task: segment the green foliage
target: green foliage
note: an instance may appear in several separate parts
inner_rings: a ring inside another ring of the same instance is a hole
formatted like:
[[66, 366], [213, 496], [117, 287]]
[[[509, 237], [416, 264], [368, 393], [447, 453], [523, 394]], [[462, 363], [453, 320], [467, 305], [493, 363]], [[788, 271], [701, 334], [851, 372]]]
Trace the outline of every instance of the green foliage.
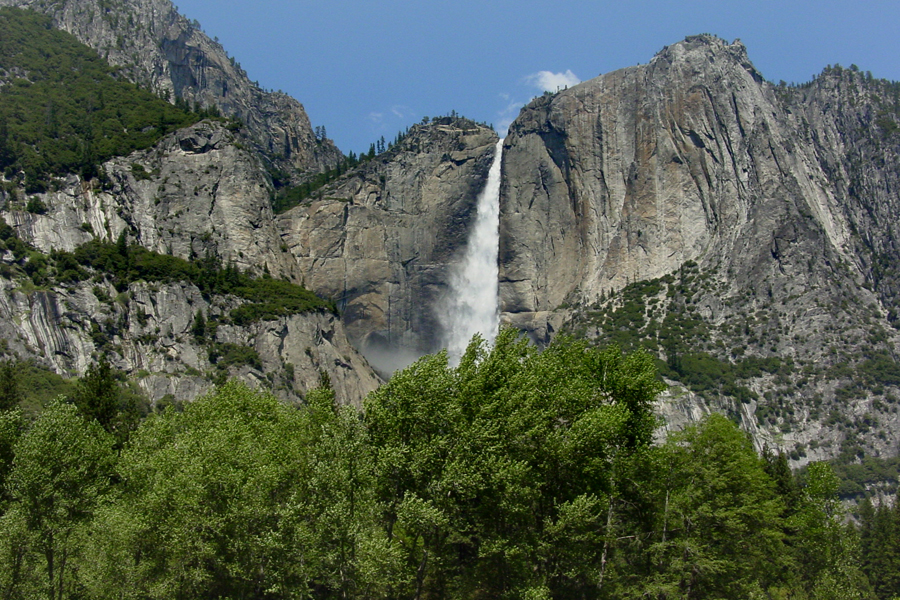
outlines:
[[230, 384], [188, 405], [182, 413], [170, 410], [147, 420], [122, 456], [119, 469], [126, 484], [121, 501], [105, 509], [95, 523], [94, 534], [103, 538], [94, 550], [96, 560], [86, 567], [86, 587], [97, 597], [116, 597], [120, 593], [146, 598], [199, 597], [312, 597], [358, 597], [375, 592], [391, 577], [392, 554], [384, 536], [372, 526], [375, 517], [369, 455], [360, 421], [352, 412], [335, 410], [327, 389], [314, 393], [309, 408], [298, 411], [265, 394], [256, 393], [239, 384]]
[[90, 366], [79, 382], [76, 394], [73, 399], [75, 404], [86, 419], [95, 420], [105, 429], [111, 433], [113, 428], [113, 421], [118, 413], [119, 403], [119, 393], [118, 386], [113, 376], [111, 367], [104, 355], [97, 363]]
[[258, 370], [262, 369], [260, 358], [256, 350], [252, 347], [229, 343], [216, 343], [211, 346], [209, 352], [209, 358], [220, 370], [227, 370], [227, 367], [247, 365]]
[[263, 277], [251, 280], [247, 277], [234, 289], [233, 294], [251, 301], [231, 311], [231, 316], [234, 322], [239, 325], [261, 320], [272, 320], [283, 316], [324, 309], [336, 312], [336, 305], [323, 300], [310, 291], [298, 285], [283, 281]]
[[837, 460], [832, 463], [834, 471], [840, 482], [838, 493], [842, 498], [851, 499], [862, 499], [866, 494], [867, 489], [880, 487], [889, 493], [896, 492], [900, 483], [900, 457], [884, 458], [866, 456], [859, 460], [854, 456], [851, 460]]
[[30, 198], [26, 205], [27, 212], [34, 214], [45, 214], [48, 209], [44, 202], [35, 196], [35, 197]]
[[135, 394], [129, 392], [120, 385], [112, 368], [104, 355], [98, 361], [90, 366], [78, 382], [75, 392], [72, 397], [74, 403], [85, 418], [89, 420], [94, 420], [113, 436], [118, 447], [124, 444], [130, 434], [137, 426], [140, 418], [139, 399]]
[[900, 494], [894, 500], [893, 508], [884, 503], [874, 509], [867, 499], [860, 506], [860, 539], [862, 567], [872, 585], [878, 600], [892, 600], [900, 596]]
[[[217, 260], [189, 261], [176, 257], [155, 253], [137, 245], [113, 244], [95, 239], [77, 248], [72, 256], [77, 264], [107, 274], [117, 289], [124, 289], [134, 281], [162, 282], [187, 281], [196, 285], [206, 294], [233, 294], [249, 302], [232, 311], [231, 316], [237, 324], [243, 325], [260, 320], [272, 320], [283, 316], [321, 310], [336, 312], [335, 304], [322, 299], [303, 287], [292, 283], [267, 277], [255, 278], [230, 265], [223, 268]], [[56, 262], [58, 272], [61, 264], [59, 257]]]
[[677, 273], [660, 278], [630, 283], [604, 304], [596, 306], [574, 324], [584, 331], [587, 325], [597, 329], [593, 340], [600, 345], [616, 343], [629, 352], [641, 348], [660, 358], [657, 364], [660, 374], [683, 383], [696, 393], [706, 396], [726, 395], [747, 403], [760, 397], [746, 385], [748, 381], [770, 373], [787, 377], [795, 370], [791, 358], [771, 357], [726, 357], [712, 351], [713, 329], [700, 315], [695, 302], [698, 292], [710, 290], [710, 273], [702, 273], [695, 262], [687, 260]]
[[13, 409], [19, 406], [21, 399], [19, 388], [18, 379], [13, 361], [7, 360], [0, 364], [0, 413]]
[[[832, 597], [841, 598], [867, 597], [865, 579], [859, 569], [858, 558], [858, 540], [847, 532], [842, 524], [845, 514], [837, 495], [839, 481], [830, 466], [825, 463], [812, 463], [807, 467], [802, 497], [797, 509], [788, 522], [795, 533], [792, 540], [800, 562], [804, 567], [801, 577], [809, 588], [822, 593], [829, 589]], [[834, 592], [843, 591], [835, 597]]]
[[95, 52], [82, 44], [69, 34], [52, 28], [49, 17], [13, 8], [2, 8], [0, 12], [0, 68], [5, 84], [0, 89], [0, 168], [11, 166], [14, 171], [24, 171], [27, 193], [47, 190], [48, 176], [76, 172], [89, 176], [96, 175], [96, 165], [110, 157], [149, 147], [167, 133], [196, 122], [199, 116], [180, 109], [124, 80]]
[[766, 589], [776, 581], [790, 562], [784, 551], [781, 517], [784, 507], [747, 436], [724, 416], [712, 414], [696, 427], [690, 427], [672, 437], [661, 451], [661, 483], [666, 495], [657, 541], [649, 546], [649, 554], [655, 566], [645, 584], [645, 592], [654, 597], [677, 597], [680, 592], [686, 597], [727, 598], [750, 597], [757, 588]]
[[[895, 582], [896, 528], [883, 511], [861, 508], [862, 534], [843, 526], [835, 476], [825, 465], [811, 465], [799, 487], [783, 454], [757, 456], [747, 436], [729, 420], [716, 414], [654, 446], [652, 400], [661, 388], [649, 355], [594, 348], [561, 337], [541, 353], [507, 328], [490, 349], [476, 338], [456, 368], [449, 367], [445, 353], [424, 357], [367, 398], [365, 414], [337, 405], [327, 375], [306, 397], [305, 406], [292, 406], [233, 382], [191, 403], [161, 407], [140, 424], [115, 461], [114, 440], [95, 419], [84, 419], [75, 406], [54, 401], [28, 430], [17, 410], [0, 414], [0, 478], [6, 477], [8, 497], [0, 499], [0, 590], [5, 597], [96, 598], [611, 598], [702, 599], [737, 598], [873, 598], [866, 577], [871, 577], [879, 598], [890, 598]], [[221, 343], [219, 361], [246, 361], [250, 349]]]
[[206, 335], [206, 321], [201, 310], [197, 310], [191, 329], [192, 334], [197, 342], [202, 343], [205, 341]]
[[[90, 522], [98, 503], [110, 484], [109, 476], [113, 462], [112, 439], [97, 423], [84, 420], [73, 405], [57, 402], [49, 406], [31, 428], [20, 439], [14, 448], [15, 456], [7, 485], [15, 506], [3, 517], [9, 521], [18, 520], [18, 529], [25, 539], [20, 539], [19, 558], [39, 565], [33, 571], [41, 573], [43, 596], [53, 600], [71, 596], [73, 589], [72, 559], [77, 552], [77, 539], [82, 527]], [[0, 570], [17, 571], [20, 565], [4, 564]]]
[[0, 514], [3, 513], [10, 498], [5, 484], [13, 463], [15, 445], [19, 438], [23, 424], [20, 410], [9, 409], [4, 411], [0, 411]]
[[885, 351], [877, 351], [870, 357], [860, 363], [856, 368], [857, 375], [864, 379], [868, 385], [873, 386], [878, 384], [895, 386], [900, 385], [900, 365], [890, 354]]
[[590, 350], [583, 344], [560, 339], [541, 354], [509, 329], [502, 332], [489, 352], [478, 339], [471, 344], [456, 370], [448, 367], [446, 353], [426, 357], [395, 376], [366, 400], [366, 422], [377, 453], [378, 482], [387, 530], [401, 543], [411, 583], [395, 590], [398, 595], [428, 597], [443, 589], [452, 597], [520, 597], [530, 590], [586, 590], [597, 584], [596, 564], [574, 556], [565, 545], [569, 531], [584, 532], [583, 545], [598, 553], [597, 536], [603, 536], [604, 509], [615, 491], [614, 466], [648, 445], [654, 424], [649, 405], [660, 389], [650, 358], [642, 353], [623, 357], [618, 349]]
[[298, 185], [294, 186], [283, 183], [280, 174], [273, 174], [273, 182], [276, 188], [276, 192], [272, 202], [272, 207], [275, 214], [280, 214], [300, 204], [326, 185], [335, 180], [352, 168], [359, 164], [358, 160], [345, 159], [339, 166], [317, 174], [308, 180]]
[[35, 417], [58, 396], [72, 397], [76, 390], [75, 382], [64, 378], [53, 371], [32, 361], [20, 361], [14, 363], [13, 369], [18, 391], [20, 395], [20, 404], [26, 416]]

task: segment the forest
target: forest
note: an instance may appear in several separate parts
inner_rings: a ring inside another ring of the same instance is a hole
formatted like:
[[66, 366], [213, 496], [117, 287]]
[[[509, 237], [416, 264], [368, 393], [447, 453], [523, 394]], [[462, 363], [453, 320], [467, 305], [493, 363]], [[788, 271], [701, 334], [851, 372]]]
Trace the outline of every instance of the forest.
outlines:
[[37, 416], [25, 416], [17, 406], [16, 378], [7, 364], [0, 373], [0, 597], [10, 598], [652, 598], [890, 599], [900, 594], [900, 506], [861, 504], [857, 524], [848, 519], [837, 496], [838, 480], [828, 464], [813, 463], [799, 476], [790, 472], [785, 455], [754, 450], [748, 437], [726, 416], [715, 414], [655, 444], [652, 401], [663, 387], [649, 354], [596, 348], [562, 337], [541, 353], [508, 328], [491, 348], [476, 337], [457, 368], [450, 367], [444, 352], [422, 358], [369, 396], [362, 411], [336, 404], [327, 378], [297, 406], [231, 381], [198, 400], [141, 413], [104, 360], [87, 371], [69, 395], [50, 402]]
[[29, 11], [5, 7], [0, 10], [0, 167], [6, 176], [23, 184], [26, 194], [42, 192], [52, 187], [53, 177], [77, 172], [88, 178], [100, 175], [97, 165], [108, 159], [152, 146], [165, 135], [204, 118], [218, 118], [218, 109], [195, 107], [192, 113], [182, 101], [175, 106], [126, 80], [94, 51], [80, 43], [71, 35], [53, 28], [49, 18]]

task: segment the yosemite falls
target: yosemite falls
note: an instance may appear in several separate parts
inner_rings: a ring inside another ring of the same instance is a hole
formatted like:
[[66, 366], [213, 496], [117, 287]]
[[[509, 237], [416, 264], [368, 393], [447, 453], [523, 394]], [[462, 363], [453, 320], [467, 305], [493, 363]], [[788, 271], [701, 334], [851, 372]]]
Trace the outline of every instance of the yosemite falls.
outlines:
[[444, 333], [444, 344], [447, 348], [451, 364], [457, 365], [473, 335], [479, 332], [488, 343], [492, 343], [498, 333], [499, 323], [498, 277], [499, 215], [499, 203], [503, 139], [496, 143], [494, 156], [486, 185], [477, 199], [477, 215], [462, 262], [455, 266], [450, 275], [450, 291], [440, 318]]

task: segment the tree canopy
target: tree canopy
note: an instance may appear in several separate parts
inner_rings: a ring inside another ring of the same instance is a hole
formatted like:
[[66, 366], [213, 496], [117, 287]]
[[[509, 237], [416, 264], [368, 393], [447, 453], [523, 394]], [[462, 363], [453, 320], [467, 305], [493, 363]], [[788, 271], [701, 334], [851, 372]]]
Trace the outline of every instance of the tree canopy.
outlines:
[[715, 414], [655, 444], [653, 400], [663, 387], [647, 354], [595, 349], [561, 337], [542, 352], [505, 329], [492, 348], [475, 338], [457, 368], [450, 366], [445, 352], [423, 357], [368, 397], [363, 412], [336, 405], [327, 378], [296, 407], [237, 383], [228, 383], [196, 401], [148, 415], [124, 443], [103, 428], [104, 413], [57, 401], [29, 425], [16, 409], [0, 414], [0, 451], [8, 495], [0, 498], [0, 593], [3, 597], [98, 598], [644, 598], [667, 599], [759, 598], [890, 598], [898, 592], [891, 566], [897, 554], [896, 514], [881, 507], [863, 512], [861, 533], [844, 525], [833, 472], [826, 465], [812, 465], [802, 481], [792, 476], [782, 455], [756, 453], [748, 438], [729, 418]]

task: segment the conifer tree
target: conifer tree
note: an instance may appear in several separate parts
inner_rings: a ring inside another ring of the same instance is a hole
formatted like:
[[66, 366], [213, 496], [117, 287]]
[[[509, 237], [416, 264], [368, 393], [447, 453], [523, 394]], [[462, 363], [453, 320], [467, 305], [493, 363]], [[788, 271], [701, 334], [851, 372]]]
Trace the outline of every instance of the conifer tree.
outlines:
[[205, 341], [206, 331], [206, 322], [202, 312], [199, 308], [194, 318], [194, 322], [192, 328], [192, 333], [195, 339], [199, 342]]
[[867, 498], [860, 505], [860, 531], [861, 565], [863, 571], [867, 576], [879, 600], [889, 600], [900, 596], [900, 502], [900, 491], [892, 508], [883, 503], [874, 509]]
[[12, 360], [6, 360], [0, 367], [0, 412], [10, 410], [17, 407], [21, 398], [18, 387], [17, 377], [14, 365]]
[[97, 362], [89, 367], [79, 382], [75, 398], [75, 404], [86, 418], [95, 420], [109, 432], [113, 431], [114, 420], [119, 410], [120, 391], [110, 365], [105, 356], [101, 356]]

